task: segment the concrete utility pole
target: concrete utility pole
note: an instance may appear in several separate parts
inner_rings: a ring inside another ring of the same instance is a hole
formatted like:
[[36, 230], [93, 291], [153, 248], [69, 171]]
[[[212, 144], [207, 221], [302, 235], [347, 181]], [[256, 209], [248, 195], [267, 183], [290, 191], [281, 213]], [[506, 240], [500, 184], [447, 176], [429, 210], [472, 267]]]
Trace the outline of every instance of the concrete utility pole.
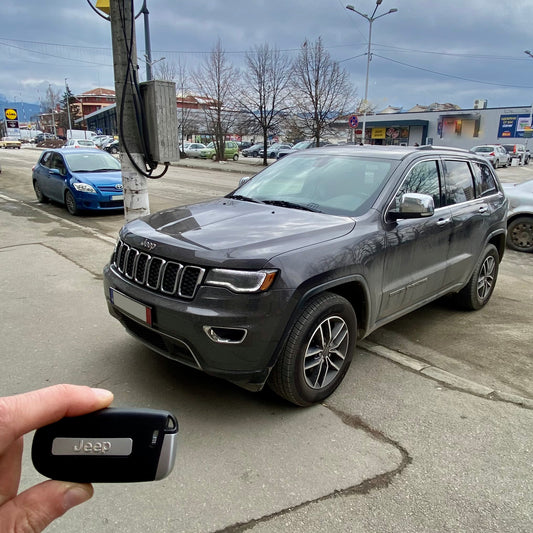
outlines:
[[122, 168], [122, 178], [124, 190], [124, 206], [126, 223], [130, 221], [150, 213], [147, 183], [147, 178], [135, 166], [125, 152], [125, 146], [139, 169], [145, 169], [142, 145], [135, 114], [135, 103], [136, 94], [133, 75], [137, 76], [137, 55], [135, 33], [135, 24], [133, 12], [133, 2], [129, 0], [112, 0], [110, 4], [110, 16], [112, 39], [116, 100], [117, 120], [120, 137], [120, 156]]

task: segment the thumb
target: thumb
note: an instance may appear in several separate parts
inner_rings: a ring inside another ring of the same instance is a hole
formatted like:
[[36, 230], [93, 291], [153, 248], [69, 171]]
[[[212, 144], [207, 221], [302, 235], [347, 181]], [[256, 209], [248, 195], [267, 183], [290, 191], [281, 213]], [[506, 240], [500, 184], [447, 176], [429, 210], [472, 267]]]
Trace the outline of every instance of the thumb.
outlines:
[[43, 531], [52, 521], [61, 516], [70, 509], [90, 499], [93, 494], [93, 487], [89, 484], [80, 484], [49, 480], [33, 487], [23, 492], [0, 507], [0, 523], [4, 532], [9, 533], [13, 532], [22, 533], [37, 533]]

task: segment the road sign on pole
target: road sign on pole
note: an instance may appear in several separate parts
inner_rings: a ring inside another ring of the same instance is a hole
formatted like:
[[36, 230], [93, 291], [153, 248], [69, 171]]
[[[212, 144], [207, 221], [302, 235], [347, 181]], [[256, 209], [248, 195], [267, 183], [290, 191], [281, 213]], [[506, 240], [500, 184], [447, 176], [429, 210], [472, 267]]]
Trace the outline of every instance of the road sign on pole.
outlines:
[[356, 129], [359, 123], [358, 117], [355, 115], [351, 115], [349, 118], [349, 123], [350, 127]]

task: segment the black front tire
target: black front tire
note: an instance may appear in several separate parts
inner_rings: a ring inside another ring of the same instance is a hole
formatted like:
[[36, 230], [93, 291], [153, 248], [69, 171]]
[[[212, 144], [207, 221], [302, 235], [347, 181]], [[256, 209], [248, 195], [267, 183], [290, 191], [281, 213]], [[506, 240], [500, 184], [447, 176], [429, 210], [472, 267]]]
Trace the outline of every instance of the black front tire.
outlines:
[[490, 244], [486, 247], [478, 262], [468, 283], [460, 292], [455, 295], [456, 303], [462, 308], [468, 310], [479, 310], [487, 304], [491, 297], [494, 290], [498, 275], [500, 258], [497, 250], [494, 245]]
[[533, 253], [533, 217], [518, 217], [511, 222], [508, 226], [507, 239], [507, 243], [508, 247], [516, 251]]
[[357, 321], [353, 307], [346, 299], [336, 294], [325, 292], [309, 301], [292, 327], [284, 348], [269, 378], [268, 385], [275, 393], [297, 406], [307, 406], [320, 402], [332, 394], [342, 381], [350, 365], [354, 353], [356, 341]]
[[80, 212], [75, 199], [71, 192], [67, 190], [65, 194], [65, 205], [69, 213], [74, 216], [78, 215], [79, 213]]

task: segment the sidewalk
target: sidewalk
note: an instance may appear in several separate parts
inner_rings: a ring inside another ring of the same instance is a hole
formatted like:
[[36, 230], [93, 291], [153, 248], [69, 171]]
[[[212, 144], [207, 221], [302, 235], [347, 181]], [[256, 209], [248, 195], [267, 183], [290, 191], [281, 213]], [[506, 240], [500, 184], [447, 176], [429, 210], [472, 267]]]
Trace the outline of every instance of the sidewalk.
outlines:
[[[263, 160], [262, 158], [244, 157], [240, 156], [238, 161], [234, 161], [230, 160], [221, 162], [197, 158], [185, 158], [180, 160], [176, 166], [192, 168], [199, 168], [218, 171], [231, 172], [241, 174], [244, 176], [252, 176], [264, 169]], [[276, 159], [268, 159], [268, 165], [275, 163]]]

